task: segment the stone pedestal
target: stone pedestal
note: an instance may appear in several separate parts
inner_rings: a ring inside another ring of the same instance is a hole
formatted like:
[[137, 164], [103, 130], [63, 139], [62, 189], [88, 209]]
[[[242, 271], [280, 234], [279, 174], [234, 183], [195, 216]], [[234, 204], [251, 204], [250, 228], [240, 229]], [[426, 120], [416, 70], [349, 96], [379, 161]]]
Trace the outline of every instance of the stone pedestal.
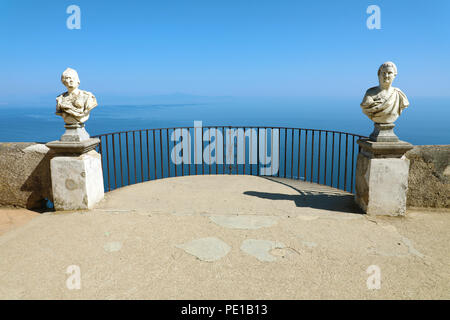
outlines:
[[104, 197], [104, 190], [101, 157], [94, 149], [101, 141], [97, 138], [91, 138], [85, 129], [83, 124], [65, 124], [66, 131], [59, 140], [50, 142], [46, 144], [55, 154], [54, 158], [50, 162], [53, 199], [55, 210], [77, 210], [90, 209]]
[[390, 142], [378, 142], [367, 139], [361, 139], [357, 141], [361, 149], [357, 159], [355, 189], [355, 201], [367, 214], [376, 215], [386, 215], [395, 216], [404, 215], [406, 210], [406, 200], [408, 185], [409, 160], [403, 155], [414, 146], [404, 141]]
[[371, 141], [378, 142], [397, 142], [399, 141], [398, 137], [394, 133], [393, 129], [396, 125], [393, 123], [388, 123], [384, 124], [380, 123], [374, 123], [374, 129], [372, 133], [371, 133], [369, 137]]
[[65, 124], [65, 128], [66, 130], [64, 134], [62, 135], [60, 140], [66, 142], [79, 142], [87, 140], [91, 138], [85, 129], [84, 124], [75, 123], [73, 124]]
[[103, 179], [101, 161], [101, 157], [97, 152], [93, 151], [77, 156], [57, 156], [51, 160], [50, 165], [54, 206], [56, 210], [71, 210], [90, 209], [104, 197]]

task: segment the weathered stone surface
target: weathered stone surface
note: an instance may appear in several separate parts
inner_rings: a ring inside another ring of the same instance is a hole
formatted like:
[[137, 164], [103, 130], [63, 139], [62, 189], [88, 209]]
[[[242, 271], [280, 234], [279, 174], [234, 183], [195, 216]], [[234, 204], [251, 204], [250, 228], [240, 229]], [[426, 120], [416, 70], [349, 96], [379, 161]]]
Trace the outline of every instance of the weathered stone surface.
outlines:
[[397, 74], [397, 68], [393, 62], [385, 62], [379, 67], [378, 72], [379, 86], [369, 88], [366, 92], [362, 102], [360, 105], [364, 114], [366, 114], [370, 119], [376, 123], [383, 124], [394, 123], [398, 117], [399, 117], [403, 110], [409, 106], [409, 102], [405, 94], [399, 88], [392, 87], [392, 83]]
[[100, 142], [99, 138], [90, 138], [80, 142], [74, 142], [60, 141], [58, 140], [47, 143], [46, 146], [52, 150], [55, 154], [62, 155], [74, 155], [79, 156], [77, 155], [83, 154], [95, 149]]
[[208, 237], [206, 238], [196, 239], [184, 244], [179, 245], [175, 246], [182, 249], [188, 253], [195, 256], [200, 260], [208, 262], [216, 261], [226, 256], [232, 248], [228, 244], [217, 238], [213, 237]]
[[369, 137], [371, 141], [380, 142], [395, 142], [399, 141], [399, 139], [395, 134], [393, 130], [395, 126], [395, 124], [393, 123], [389, 123], [385, 124], [381, 123], [374, 123], [374, 129], [372, 133], [371, 133]]
[[277, 260], [276, 256], [271, 254], [272, 250], [277, 249], [282, 249], [286, 247], [283, 243], [275, 241], [255, 239], [247, 239], [242, 242], [240, 249], [244, 252], [255, 257], [260, 261], [265, 262], [272, 262]]
[[411, 162], [409, 174], [407, 204], [408, 207], [422, 207], [445, 208], [450, 208], [450, 145], [425, 145], [423, 146], [415, 146], [414, 149], [406, 153], [406, 156]]
[[54, 204], [55, 210], [69, 210], [90, 209], [104, 197], [104, 191], [101, 161], [101, 157], [96, 151], [92, 151], [77, 157], [73, 157], [59, 156], [52, 159], [50, 164]]
[[64, 134], [62, 135], [60, 140], [66, 142], [79, 142], [84, 141], [89, 139], [90, 137], [86, 130], [84, 126], [84, 124], [66, 124], [65, 126], [66, 130]]
[[57, 97], [56, 114], [62, 116], [66, 124], [78, 124], [86, 122], [88, 120], [90, 111], [97, 106], [97, 101], [94, 95], [90, 92], [79, 89], [80, 81], [76, 70], [68, 68], [62, 73], [61, 80], [68, 90]]
[[48, 148], [42, 144], [27, 142], [11, 142], [9, 143], [0, 143], [0, 206], [14, 206], [32, 209], [41, 208], [45, 207], [45, 200], [46, 198], [52, 201], [52, 195], [50, 173], [50, 160], [52, 155]]
[[355, 200], [360, 207], [368, 214], [379, 215], [392, 215], [390, 216], [404, 215], [406, 210], [406, 200], [408, 185], [409, 159], [389, 158], [381, 159], [373, 158], [371, 159], [360, 153], [357, 160], [356, 177]]
[[359, 153], [357, 157], [357, 161], [355, 173], [355, 202], [364, 210], [367, 206], [369, 199], [369, 180], [368, 182], [369, 165], [370, 163], [369, 158], [360, 153]]
[[370, 158], [401, 158], [405, 153], [413, 148], [413, 145], [409, 143], [404, 141], [390, 142], [378, 142], [372, 141], [366, 138], [357, 140], [357, 144], [361, 146], [361, 153]]

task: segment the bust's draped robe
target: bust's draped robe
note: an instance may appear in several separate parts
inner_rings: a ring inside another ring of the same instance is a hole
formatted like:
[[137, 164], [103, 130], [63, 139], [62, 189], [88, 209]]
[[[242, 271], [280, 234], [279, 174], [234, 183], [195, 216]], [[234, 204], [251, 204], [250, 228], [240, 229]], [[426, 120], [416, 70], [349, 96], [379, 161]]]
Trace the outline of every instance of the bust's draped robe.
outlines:
[[82, 90], [79, 90], [78, 94], [74, 94], [70, 95], [66, 92], [62, 94], [57, 97], [57, 102], [56, 113], [64, 113], [68, 115], [72, 118], [79, 123], [83, 123], [89, 118], [89, 114], [92, 109], [97, 106], [97, 102], [95, 96], [90, 92]]
[[[363, 111], [370, 119], [376, 123], [393, 123], [399, 116], [403, 110], [409, 106], [409, 102], [405, 94], [398, 88], [392, 87], [393, 90], [391, 95], [387, 99], [383, 101], [379, 104], [375, 106], [374, 105], [368, 106], [361, 106]], [[370, 88], [365, 95], [376, 96], [369, 93], [375, 88]]]

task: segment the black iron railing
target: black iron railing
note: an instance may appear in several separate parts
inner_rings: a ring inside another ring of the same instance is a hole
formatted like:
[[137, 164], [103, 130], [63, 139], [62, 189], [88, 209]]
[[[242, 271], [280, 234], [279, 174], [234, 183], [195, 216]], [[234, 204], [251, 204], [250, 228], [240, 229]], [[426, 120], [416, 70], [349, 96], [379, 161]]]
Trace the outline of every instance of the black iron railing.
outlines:
[[343, 132], [316, 129], [273, 127], [198, 126], [190, 127], [147, 129], [118, 132], [97, 135], [101, 142], [96, 149], [101, 153], [105, 188], [108, 191], [128, 185], [153, 180], [178, 176], [212, 174], [239, 174], [273, 176], [304, 180], [334, 187], [350, 192], [354, 192], [354, 175], [358, 148], [356, 140], [365, 136]]

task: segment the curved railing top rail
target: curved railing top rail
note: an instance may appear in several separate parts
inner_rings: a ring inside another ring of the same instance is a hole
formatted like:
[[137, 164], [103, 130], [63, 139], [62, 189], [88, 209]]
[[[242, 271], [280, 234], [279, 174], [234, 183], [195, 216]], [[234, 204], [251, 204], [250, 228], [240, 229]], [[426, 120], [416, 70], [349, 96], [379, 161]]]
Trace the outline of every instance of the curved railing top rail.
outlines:
[[[368, 137], [359, 134], [348, 132], [339, 131], [323, 129], [309, 128], [290, 127], [278, 126], [239, 126], [221, 125], [217, 125], [213, 126], [203, 125], [202, 128], [265, 128], [278, 129], [299, 130], [303, 130], [323, 132], [327, 132], [341, 134], [346, 134], [354, 136], [361, 138], [366, 138]], [[130, 132], [136, 132], [150, 130], [164, 130], [187, 129], [194, 129], [194, 126], [174, 126], [176, 127], [152, 128], [140, 129], [121, 131], [111, 132], [99, 134], [92, 136], [94, 138], [108, 135], [125, 133]]]

